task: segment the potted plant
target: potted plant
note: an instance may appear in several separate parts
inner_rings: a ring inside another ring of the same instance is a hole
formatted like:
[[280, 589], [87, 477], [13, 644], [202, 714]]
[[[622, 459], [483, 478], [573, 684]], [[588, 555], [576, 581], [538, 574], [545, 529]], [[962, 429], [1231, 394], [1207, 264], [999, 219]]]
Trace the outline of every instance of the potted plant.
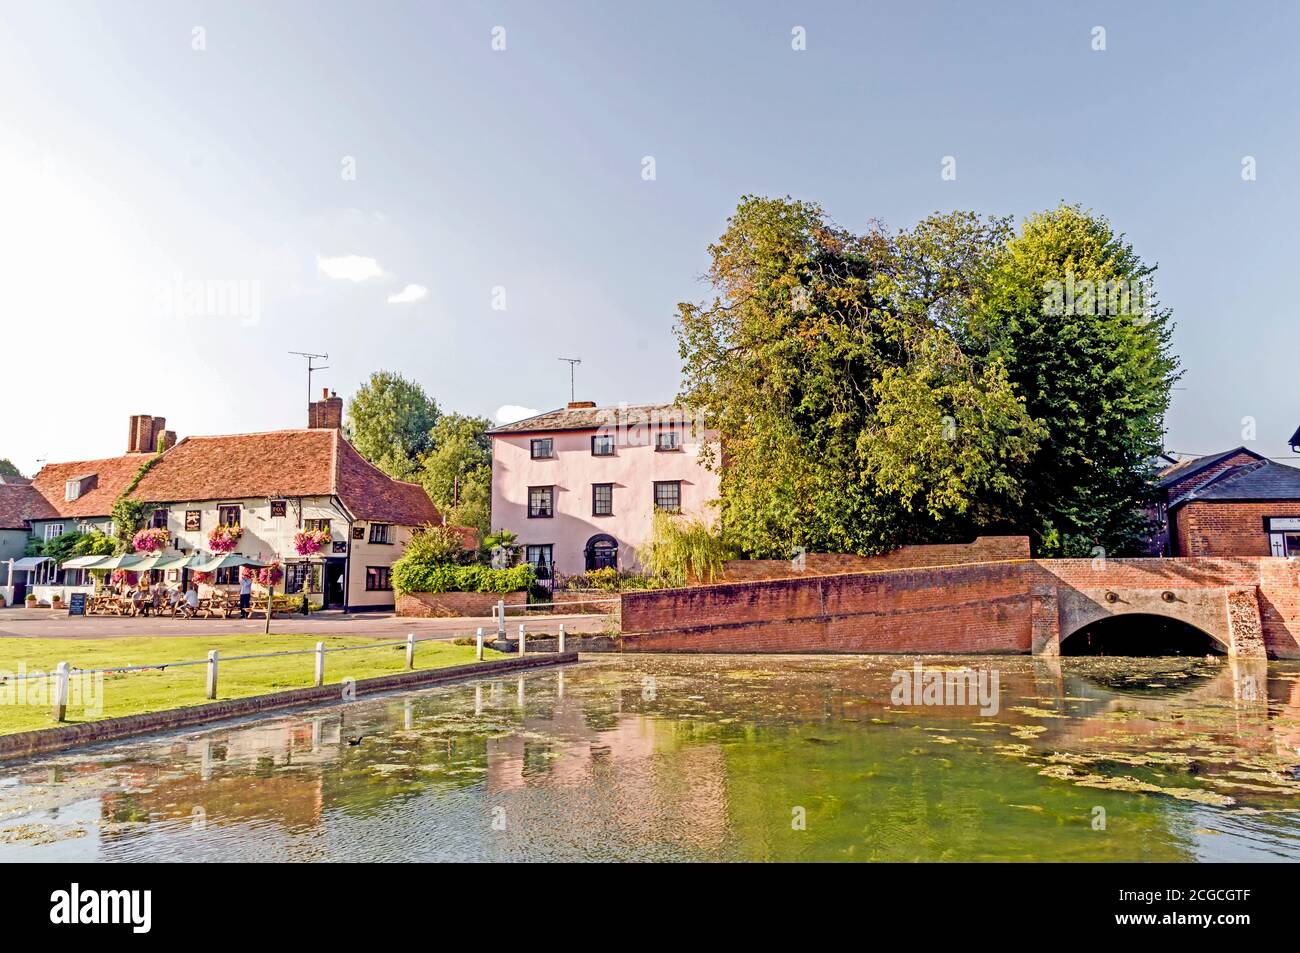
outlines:
[[279, 561], [273, 561], [266, 566], [258, 569], [257, 568], [255, 576], [257, 582], [264, 588], [268, 588], [279, 583], [283, 579], [284, 573], [281, 565]]
[[51, 608], [57, 609], [62, 607], [62, 597], [60, 593], [54, 593], [51, 598]]
[[238, 544], [243, 534], [242, 528], [239, 524], [229, 525], [222, 524], [215, 527], [210, 531], [208, 536], [209, 550], [214, 553], [225, 553], [232, 552]]
[[0, 608], [4, 608], [6, 604], [5, 598], [4, 598], [3, 594], [0, 594]]
[[146, 528], [138, 531], [134, 534], [132, 542], [135, 553], [151, 553], [165, 550], [170, 544], [170, 534], [165, 528]]
[[296, 533], [294, 539], [294, 547], [299, 556], [311, 556], [320, 552], [331, 540], [330, 532], [326, 529], [317, 529], [313, 530], [303, 530]]
[[25, 599], [26, 608], [35, 608], [37, 605], [37, 596], [33, 593], [28, 593]]

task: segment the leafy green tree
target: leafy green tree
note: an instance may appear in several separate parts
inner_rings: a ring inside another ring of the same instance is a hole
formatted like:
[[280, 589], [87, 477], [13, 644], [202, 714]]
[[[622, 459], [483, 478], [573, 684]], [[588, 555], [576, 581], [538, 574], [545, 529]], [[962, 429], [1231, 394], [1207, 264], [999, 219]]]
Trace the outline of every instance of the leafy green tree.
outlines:
[[346, 432], [349, 440], [363, 456], [394, 478], [414, 481], [419, 475], [421, 458], [431, 445], [430, 435], [440, 416], [438, 405], [419, 384], [393, 372], [376, 371], [350, 400], [347, 409]]
[[1010, 522], [1030, 534], [1037, 552], [1047, 555], [1086, 555], [1097, 545], [1115, 554], [1134, 550], [1146, 526], [1141, 504], [1149, 495], [1148, 461], [1161, 449], [1164, 419], [1172, 386], [1181, 374], [1170, 346], [1172, 326], [1169, 310], [1160, 306], [1150, 283], [1156, 267], [1146, 264], [1106, 219], [1074, 205], [1065, 205], [1031, 216], [999, 257], [980, 298], [972, 328], [989, 354], [1002, 361], [1029, 414], [1043, 424], [1046, 435], [1039, 450], [1014, 475], [1024, 490]]
[[[1006, 223], [963, 213], [931, 217], [910, 232], [892, 234], [877, 225], [858, 236], [831, 224], [817, 205], [793, 200], [745, 197], [711, 251], [710, 279], [718, 294], [711, 305], [681, 304], [677, 329], [684, 379], [680, 400], [700, 411], [723, 435], [721, 518], [726, 537], [752, 556], [783, 556], [799, 545], [811, 550], [880, 552], [905, 542], [951, 537], [1007, 512], [1019, 493], [1013, 470], [1033, 453], [1041, 432], [1017, 398], [999, 359], [971, 351], [969, 315], [1006, 234]], [[716, 450], [705, 461], [719, 465]]]
[[491, 438], [486, 434], [493, 424], [488, 419], [452, 413], [441, 416], [430, 432], [431, 448], [421, 458], [419, 479], [448, 524], [473, 527], [485, 534], [490, 528], [491, 486]]
[[8, 458], [0, 458], [0, 480], [9, 479], [26, 479], [21, 472]]

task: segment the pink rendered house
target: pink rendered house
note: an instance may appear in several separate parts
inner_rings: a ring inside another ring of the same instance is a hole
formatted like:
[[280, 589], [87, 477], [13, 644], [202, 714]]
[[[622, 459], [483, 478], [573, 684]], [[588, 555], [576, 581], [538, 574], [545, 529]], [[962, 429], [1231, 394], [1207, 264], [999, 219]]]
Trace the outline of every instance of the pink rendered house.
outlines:
[[493, 445], [492, 528], [516, 533], [526, 559], [547, 573], [555, 569], [566, 575], [603, 567], [640, 570], [639, 549], [650, 539], [655, 508], [673, 511], [712, 523], [716, 515], [710, 503], [719, 497], [719, 476], [703, 464], [700, 451], [707, 441], [716, 448], [717, 432], [703, 431], [700, 424], [675, 405], [642, 405], [599, 408], [590, 402], [572, 402], [566, 407], [490, 430]]

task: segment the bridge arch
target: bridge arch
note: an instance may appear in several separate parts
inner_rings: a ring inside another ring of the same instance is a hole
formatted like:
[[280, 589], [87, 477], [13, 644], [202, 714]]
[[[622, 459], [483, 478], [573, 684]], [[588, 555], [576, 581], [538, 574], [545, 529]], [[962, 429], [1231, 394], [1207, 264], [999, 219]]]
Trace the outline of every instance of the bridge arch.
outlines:
[[1187, 621], [1168, 615], [1143, 612], [1121, 612], [1103, 616], [1081, 625], [1068, 635], [1063, 635], [1060, 646], [1060, 655], [1156, 656], [1228, 654], [1231, 646], [1209, 632]]

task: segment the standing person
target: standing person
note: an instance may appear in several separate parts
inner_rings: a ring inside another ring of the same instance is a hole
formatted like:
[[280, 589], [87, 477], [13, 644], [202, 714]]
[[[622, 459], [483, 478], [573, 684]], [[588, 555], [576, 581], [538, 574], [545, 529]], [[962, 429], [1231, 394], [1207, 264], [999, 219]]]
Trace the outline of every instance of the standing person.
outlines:
[[248, 618], [251, 600], [252, 588], [252, 577], [251, 573], [241, 573], [239, 604], [240, 618]]

